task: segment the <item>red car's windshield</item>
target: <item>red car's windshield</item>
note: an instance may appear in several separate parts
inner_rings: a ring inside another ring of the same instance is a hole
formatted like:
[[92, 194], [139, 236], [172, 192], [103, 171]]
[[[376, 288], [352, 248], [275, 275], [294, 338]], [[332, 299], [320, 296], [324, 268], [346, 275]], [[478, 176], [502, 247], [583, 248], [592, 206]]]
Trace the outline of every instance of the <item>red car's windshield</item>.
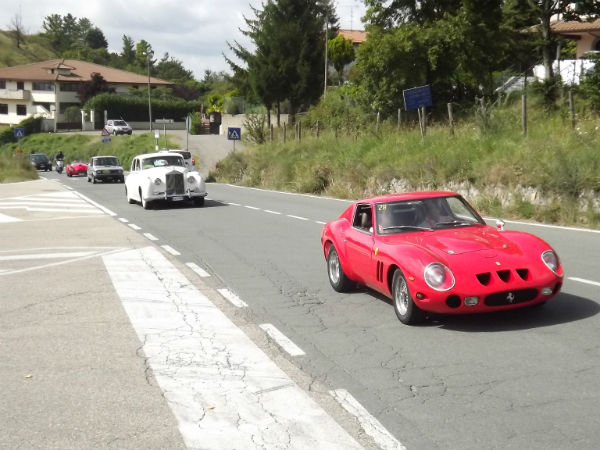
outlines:
[[377, 234], [390, 234], [428, 230], [432, 231], [438, 229], [479, 225], [485, 225], [483, 219], [460, 197], [437, 197], [403, 201], [384, 202], [375, 204]]

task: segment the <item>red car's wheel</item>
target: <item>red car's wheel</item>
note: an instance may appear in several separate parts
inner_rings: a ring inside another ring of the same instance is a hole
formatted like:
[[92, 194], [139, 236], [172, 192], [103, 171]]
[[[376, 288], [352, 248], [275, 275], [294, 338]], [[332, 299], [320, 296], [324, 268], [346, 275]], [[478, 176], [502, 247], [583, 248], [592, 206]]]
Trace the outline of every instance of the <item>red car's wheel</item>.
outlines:
[[333, 244], [332, 244], [329, 249], [327, 261], [328, 275], [331, 286], [338, 292], [345, 292], [351, 289], [354, 283], [347, 277], [342, 268], [338, 254]]
[[402, 323], [407, 324], [412, 324], [420, 322], [424, 319], [424, 312], [415, 305], [411, 295], [405, 277], [399, 269], [394, 272], [392, 283], [392, 298], [395, 311], [397, 316]]

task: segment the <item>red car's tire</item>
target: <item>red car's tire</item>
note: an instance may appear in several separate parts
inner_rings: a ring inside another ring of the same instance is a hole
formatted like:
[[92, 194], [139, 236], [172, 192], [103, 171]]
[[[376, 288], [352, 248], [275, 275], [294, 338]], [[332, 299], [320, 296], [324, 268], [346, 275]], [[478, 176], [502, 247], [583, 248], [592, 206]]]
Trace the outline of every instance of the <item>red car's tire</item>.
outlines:
[[332, 243], [329, 249], [327, 260], [327, 270], [330, 283], [334, 290], [338, 292], [347, 292], [354, 286], [354, 282], [347, 277], [342, 268], [337, 251]]
[[391, 288], [393, 305], [398, 319], [403, 323], [408, 325], [418, 323], [424, 320], [425, 314], [422, 310], [418, 308], [414, 302], [406, 280], [401, 270], [397, 269], [394, 273]]

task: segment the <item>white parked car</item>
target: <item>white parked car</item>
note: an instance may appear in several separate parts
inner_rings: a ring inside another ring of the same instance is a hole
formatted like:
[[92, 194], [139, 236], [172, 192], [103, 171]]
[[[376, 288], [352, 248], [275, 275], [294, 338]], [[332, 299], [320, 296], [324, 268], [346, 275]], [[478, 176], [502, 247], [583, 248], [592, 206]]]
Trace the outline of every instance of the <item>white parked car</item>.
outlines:
[[126, 121], [122, 120], [107, 120], [105, 128], [109, 133], [114, 135], [125, 134], [132, 135], [132, 129]]
[[191, 152], [183, 149], [162, 149], [161, 152], [168, 152], [181, 154], [184, 159], [184, 162], [186, 166], [192, 170], [195, 170], [195, 160], [192, 155]]
[[125, 179], [126, 197], [129, 203], [139, 202], [145, 209], [149, 209], [152, 203], [158, 201], [190, 201], [199, 206], [203, 205], [206, 194], [205, 182], [199, 173], [195, 170], [191, 170], [186, 167], [182, 155], [175, 153], [159, 152], [139, 155], [134, 158], [131, 164], [130, 172]]

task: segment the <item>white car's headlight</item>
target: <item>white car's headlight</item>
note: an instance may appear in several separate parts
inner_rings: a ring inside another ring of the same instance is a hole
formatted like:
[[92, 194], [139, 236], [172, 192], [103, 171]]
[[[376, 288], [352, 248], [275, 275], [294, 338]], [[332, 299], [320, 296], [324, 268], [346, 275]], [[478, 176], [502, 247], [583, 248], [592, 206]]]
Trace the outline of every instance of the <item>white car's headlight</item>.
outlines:
[[158, 186], [159, 185], [163, 182], [162, 181], [160, 178], [157, 178], [154, 180], [154, 184]]
[[197, 181], [196, 180], [195, 177], [190, 175], [187, 179], [188, 183], [193, 184]]
[[547, 250], [542, 253], [541, 257], [546, 266], [550, 269], [553, 273], [558, 274], [559, 264], [560, 266], [559, 262], [558, 257], [555, 252], [551, 250]]
[[447, 291], [453, 288], [455, 283], [455, 279], [453, 274], [449, 268], [438, 262], [434, 262], [427, 266], [424, 271], [424, 278], [428, 286], [438, 291]]

